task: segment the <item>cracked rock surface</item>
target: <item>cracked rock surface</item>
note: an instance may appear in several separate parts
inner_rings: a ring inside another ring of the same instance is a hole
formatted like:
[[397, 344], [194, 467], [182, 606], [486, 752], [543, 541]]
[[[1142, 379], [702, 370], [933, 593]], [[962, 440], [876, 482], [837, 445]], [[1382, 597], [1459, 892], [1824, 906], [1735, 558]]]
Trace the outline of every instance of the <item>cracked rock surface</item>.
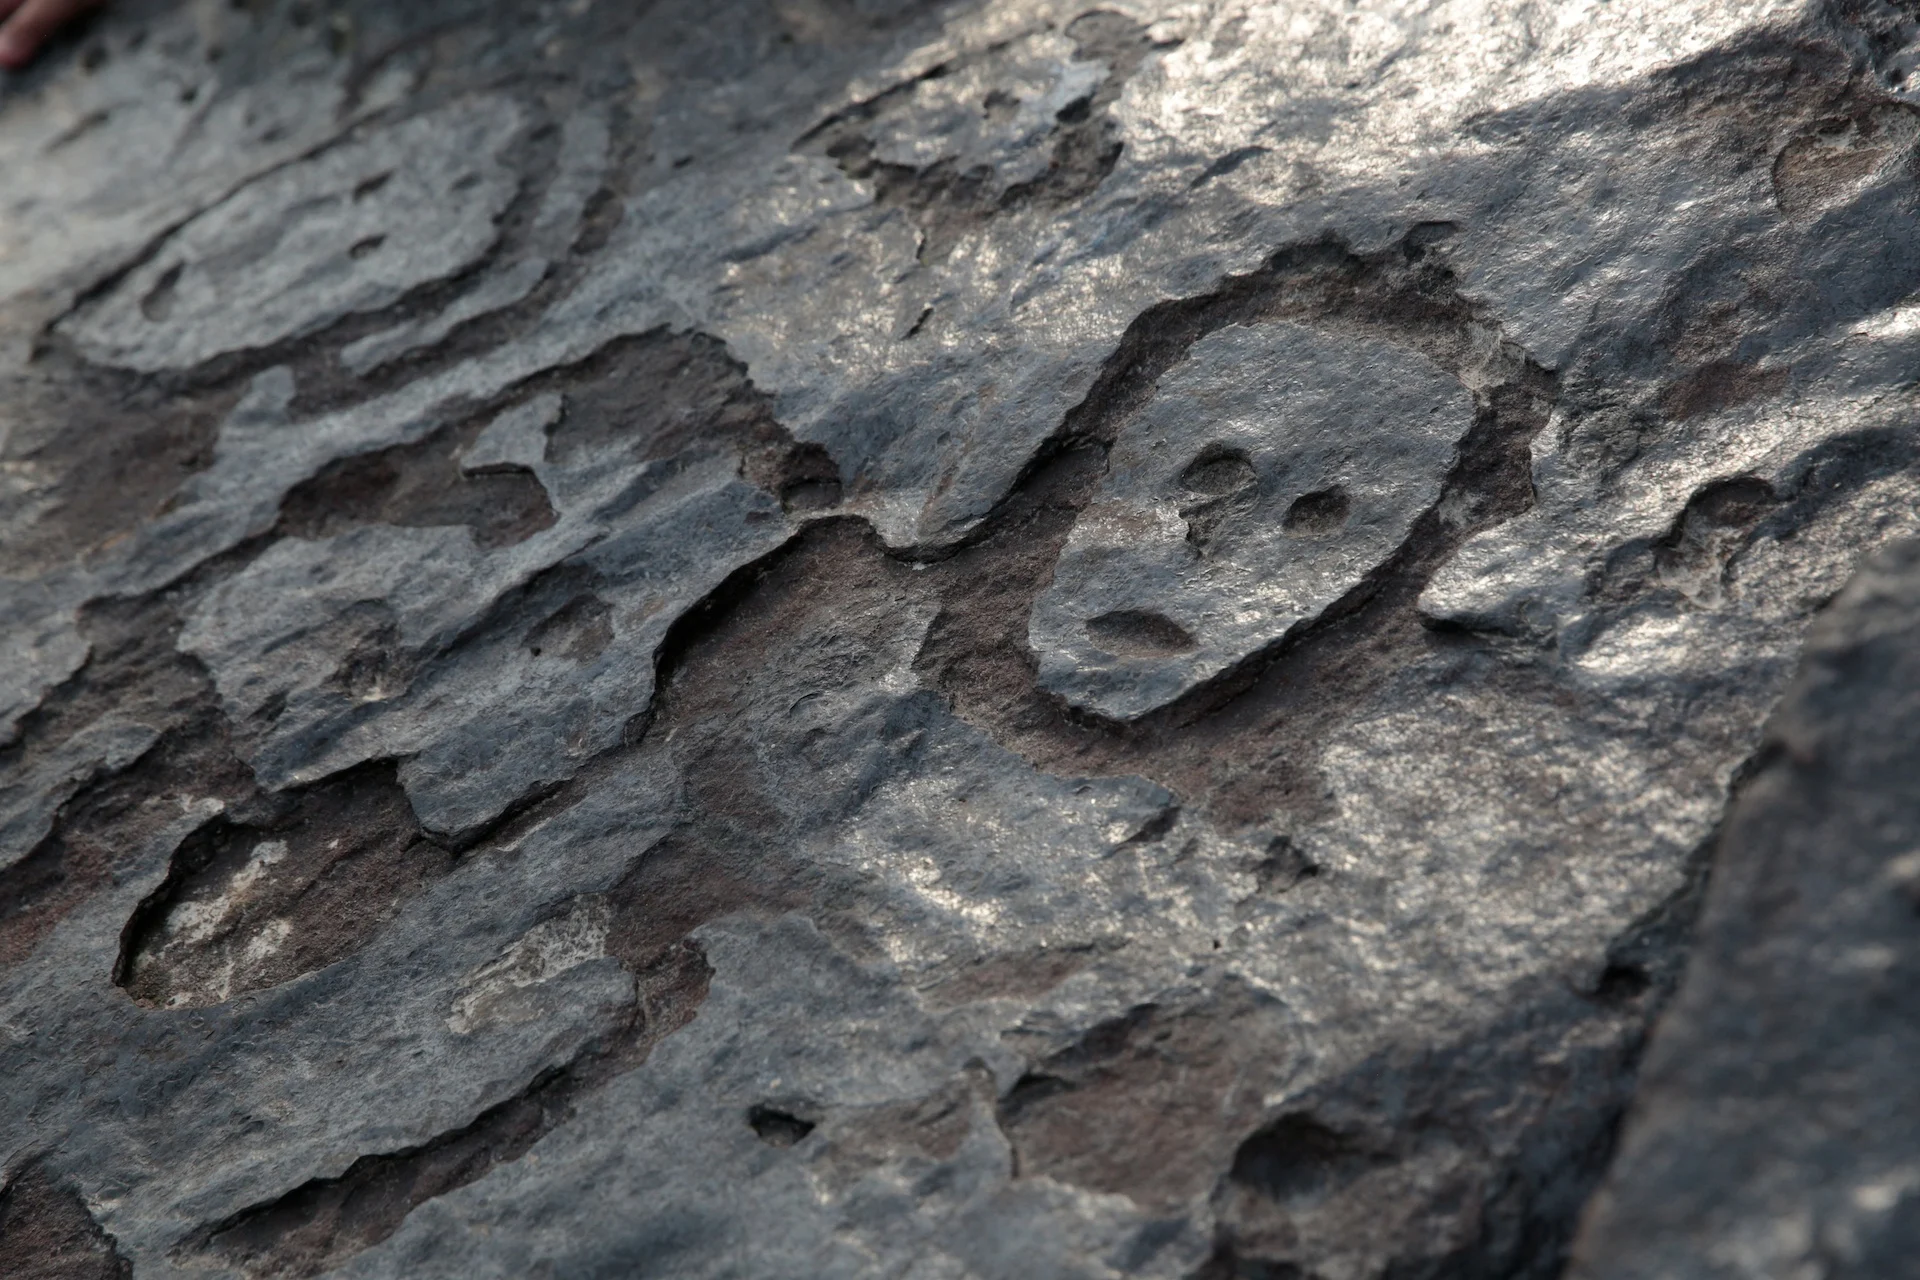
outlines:
[[1911, 371], [1920, 355], [1920, 16], [1889, 0], [985, 1], [126, 0], [30, 73], [0, 81], [0, 1225], [6, 1277], [832, 1277], [1255, 1280], [1886, 1276], [1911, 1262], [1915, 1216], [1913, 682], [1920, 463]]

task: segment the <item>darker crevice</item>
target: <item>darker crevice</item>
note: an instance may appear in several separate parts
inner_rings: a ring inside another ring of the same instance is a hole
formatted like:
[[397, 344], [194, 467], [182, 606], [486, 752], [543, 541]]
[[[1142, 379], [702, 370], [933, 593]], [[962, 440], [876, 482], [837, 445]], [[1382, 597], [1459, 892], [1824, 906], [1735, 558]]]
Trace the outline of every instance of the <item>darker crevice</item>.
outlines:
[[788, 1111], [764, 1104], [756, 1104], [748, 1109], [747, 1122], [764, 1144], [777, 1148], [792, 1147], [810, 1135], [817, 1126], [815, 1122], [806, 1120]]
[[[24, 960], [68, 914], [115, 883], [144, 844], [169, 832], [193, 806], [231, 803], [253, 792], [252, 772], [237, 757], [211, 681], [199, 661], [175, 649], [187, 586], [134, 600], [100, 600], [81, 612], [80, 625], [90, 650], [86, 663], [20, 722], [16, 742], [0, 750], [0, 776], [39, 779], [61, 798], [46, 826], [21, 859], [0, 870], [0, 967]], [[87, 777], [54, 780], [42, 770], [67, 771], [62, 754], [86, 734], [113, 736], [115, 730], [152, 733], [152, 741], [125, 763], [103, 762]], [[32, 828], [14, 828], [9, 835], [29, 836]]]
[[138, 906], [123, 929], [113, 980], [143, 1005], [178, 1008], [217, 1004], [316, 970], [358, 951], [405, 900], [452, 868], [453, 855], [423, 833], [389, 760], [348, 770], [306, 787], [252, 798], [194, 831], [174, 850], [166, 877]]
[[116, 1242], [93, 1218], [80, 1194], [57, 1177], [44, 1163], [35, 1162], [16, 1170], [0, 1187], [0, 1275], [12, 1280], [132, 1280], [132, 1264], [119, 1254]]

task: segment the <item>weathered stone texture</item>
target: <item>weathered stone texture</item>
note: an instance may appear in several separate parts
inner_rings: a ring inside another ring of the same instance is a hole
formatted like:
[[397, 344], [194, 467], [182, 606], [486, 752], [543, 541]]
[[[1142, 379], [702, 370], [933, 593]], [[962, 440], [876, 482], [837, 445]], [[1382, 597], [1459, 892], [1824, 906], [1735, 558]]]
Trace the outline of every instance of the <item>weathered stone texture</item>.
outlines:
[[[1610, 3], [1067, 0], [565, 0], [127, 0], [0, 94], [0, 1273], [296, 1277], [1498, 1278], [1899, 1274], [1915, 1206], [1910, 1038], [1912, 553], [1881, 559], [1822, 617], [1869, 552], [1920, 532], [1912, 370], [1920, 351], [1920, 18], [1885, 0], [1614, 0]], [[1806, 1071], [1831, 1106], [1796, 1116], [1786, 1093]]]
[[1871, 560], [1812, 630], [1800, 672], [1773, 724], [1760, 765], [1724, 824], [1689, 975], [1650, 1053], [1619, 1157], [1589, 1217], [1575, 1276], [1765, 1275], [1896, 1276], [1911, 1272], [1920, 1244], [1920, 1120], [1913, 1064], [1920, 1053], [1920, 989], [1915, 942], [1920, 936], [1920, 670], [1920, 545], [1908, 541]]

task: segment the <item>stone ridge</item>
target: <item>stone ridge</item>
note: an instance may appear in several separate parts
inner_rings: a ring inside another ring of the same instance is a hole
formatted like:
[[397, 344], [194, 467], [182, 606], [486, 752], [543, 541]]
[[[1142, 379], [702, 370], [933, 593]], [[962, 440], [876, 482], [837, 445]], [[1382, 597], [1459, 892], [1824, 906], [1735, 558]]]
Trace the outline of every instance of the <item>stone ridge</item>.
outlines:
[[[917, 1280], [1315, 1280], [1890, 1274], [1913, 1216], [1897, 978], [1912, 955], [1902, 802], [1912, 554], [1872, 551], [1920, 533], [1911, 382], [1920, 273], [1920, 20], [1885, 0], [1613, 0], [1612, 4], [889, 0], [249, 2], [125, 0], [34, 71], [0, 84], [0, 1061], [0, 1274], [54, 1277], [916, 1276]], [[1873, 1142], [1806, 1121], [1780, 1081], [1803, 1082]]]

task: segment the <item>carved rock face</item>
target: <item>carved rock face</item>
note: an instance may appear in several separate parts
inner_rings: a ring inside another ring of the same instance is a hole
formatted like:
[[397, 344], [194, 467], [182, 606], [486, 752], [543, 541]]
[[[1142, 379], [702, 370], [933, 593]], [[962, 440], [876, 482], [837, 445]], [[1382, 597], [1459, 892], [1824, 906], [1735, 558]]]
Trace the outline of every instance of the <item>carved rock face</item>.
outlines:
[[515, 193], [518, 178], [497, 157], [521, 126], [520, 109], [507, 97], [459, 102], [338, 146], [261, 178], [187, 223], [100, 301], [63, 326], [92, 361], [142, 371], [186, 369], [231, 352], [260, 348], [322, 328], [341, 317], [388, 306], [413, 287], [450, 276], [477, 261], [496, 239], [495, 223]]
[[[1129, 0], [1124, 15], [1080, 0], [660, 0], [293, 3], [127, 0], [29, 76], [0, 81], [0, 1276], [39, 1275], [57, 1250], [156, 1277], [792, 1277], [1053, 1280], [1555, 1276], [1640, 1081], [1639, 1051], [1688, 959], [1704, 872], [1739, 777], [1801, 793], [1837, 732], [1877, 752], [1911, 720], [1863, 649], [1828, 655], [1880, 726], [1837, 720], [1770, 767], [1754, 755], [1807, 632], [1872, 544], [1920, 530], [1920, 165], [1920, 26], [1889, 5], [1779, 0]], [[1750, 999], [1836, 983], [1825, 1046], [1874, 1043], [1864, 1007], [1900, 986], [1920, 866], [1875, 797], [1915, 772], [1904, 755], [1841, 808], [1890, 842], [1879, 869], [1808, 855], [1804, 867], [1877, 912], [1823, 970], [1815, 917]], [[1859, 1164], [1830, 1182], [1861, 1211], [1769, 1239], [1822, 1252], [1773, 1267], [1894, 1275], [1841, 1256], [1920, 1193], [1903, 1172]], [[1756, 1163], [1703, 1157], [1693, 1202], [1641, 1150], [1635, 1203], [1698, 1206]], [[1823, 1143], [1835, 1164], [1913, 1141], [1874, 1118], [1884, 1143]]]
[[1353, 589], [1397, 549], [1420, 514], [1436, 502], [1459, 440], [1473, 424], [1474, 403], [1462, 385], [1415, 350], [1375, 338], [1322, 333], [1288, 322], [1225, 328], [1196, 344], [1186, 361], [1162, 378], [1150, 403], [1120, 431], [1099, 491], [1074, 527], [1049, 590], [1036, 601], [1030, 632], [1044, 686], [1082, 708], [1115, 719], [1135, 719], [1193, 689], [1319, 614]]

